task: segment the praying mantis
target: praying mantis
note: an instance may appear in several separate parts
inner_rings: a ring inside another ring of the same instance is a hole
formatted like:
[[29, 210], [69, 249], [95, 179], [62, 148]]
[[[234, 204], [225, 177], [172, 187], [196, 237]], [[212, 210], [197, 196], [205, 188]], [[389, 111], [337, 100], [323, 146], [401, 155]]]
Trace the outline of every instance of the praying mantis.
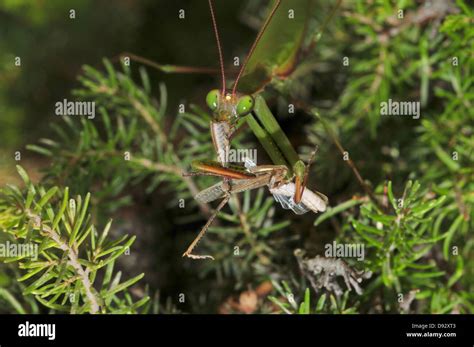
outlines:
[[[207, 95], [206, 102], [213, 114], [213, 118], [210, 123], [210, 129], [213, 145], [217, 155], [217, 162], [194, 161], [191, 166], [195, 171], [184, 175], [210, 175], [220, 177], [222, 181], [202, 191], [195, 196], [196, 200], [207, 203], [222, 198], [220, 204], [183, 255], [195, 259], [213, 258], [207, 255], [198, 255], [191, 253], [216, 217], [218, 212], [226, 205], [232, 194], [261, 187], [267, 186], [274, 197], [284, 208], [293, 210], [297, 215], [311, 210], [316, 213], [326, 210], [328, 199], [323, 194], [306, 189], [309, 169], [314, 153], [307, 166], [301, 160], [260, 94], [265, 87], [275, 81], [287, 78], [295, 70], [298, 59], [305, 54], [303, 45], [308, 28], [309, 17], [313, 7], [313, 0], [274, 0], [270, 11], [254, 41], [231, 89], [227, 90], [224, 63], [213, 0], [208, 1], [217, 46], [222, 84], [220, 89], [211, 90]], [[257, 165], [247, 162], [245, 167], [228, 163], [228, 155], [232, 138], [241, 119], [245, 120], [273, 162], [273, 165]], [[138, 56], [132, 56], [137, 60], [166, 72], [206, 73], [208, 69], [200, 68], [158, 65]], [[313, 39], [306, 48], [314, 44]]]
[[[222, 51], [212, 0], [208, 0], [218, 51], [222, 82], [222, 89], [211, 90], [206, 97], [206, 102], [214, 114], [214, 119], [209, 123], [214, 147], [218, 155], [219, 163], [193, 162], [192, 166], [196, 171], [190, 174], [197, 175], [212, 175], [224, 178], [221, 182], [202, 191], [196, 195], [195, 199], [201, 202], [210, 202], [222, 197], [220, 204], [183, 255], [193, 259], [214, 259], [208, 255], [198, 255], [191, 253], [214, 220], [218, 213], [228, 202], [232, 194], [261, 187], [268, 186], [270, 191], [283, 208], [290, 209], [297, 214], [301, 214], [311, 210], [316, 213], [325, 211], [328, 201], [327, 197], [320, 193], [305, 189], [309, 170], [309, 166], [314, 157], [314, 153], [307, 166], [300, 160], [289, 141], [268, 109], [263, 106], [255, 110], [258, 117], [264, 120], [263, 124], [266, 129], [274, 129], [278, 134], [276, 144], [283, 144], [282, 151], [287, 154], [286, 159], [282, 158], [280, 151], [272, 140], [266, 136], [265, 132], [255, 120], [250, 126], [263, 136], [262, 145], [269, 147], [268, 151], [274, 162], [281, 164], [257, 166], [253, 163], [248, 164], [245, 171], [240, 168], [229, 168], [227, 160], [231, 137], [235, 130], [236, 119], [249, 115], [253, 111], [255, 103], [253, 95], [240, 95], [236, 93], [239, 81], [256, 50], [258, 44], [281, 4], [280, 0], [276, 1], [255, 40], [238, 74], [231, 91], [227, 91]], [[292, 167], [294, 172], [293, 177], [287, 178]], [[310, 1], [301, 1], [300, 3], [310, 4]], [[293, 164], [291, 168], [288, 163]]]

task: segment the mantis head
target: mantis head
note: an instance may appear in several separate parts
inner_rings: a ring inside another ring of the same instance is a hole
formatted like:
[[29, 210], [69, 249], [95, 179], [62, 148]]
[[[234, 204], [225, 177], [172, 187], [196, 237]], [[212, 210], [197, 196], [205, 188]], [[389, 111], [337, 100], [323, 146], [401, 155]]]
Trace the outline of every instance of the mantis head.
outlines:
[[238, 95], [228, 92], [223, 93], [219, 89], [214, 89], [207, 94], [206, 101], [207, 105], [213, 112], [217, 120], [233, 121], [250, 113], [253, 109], [255, 101], [251, 95]]

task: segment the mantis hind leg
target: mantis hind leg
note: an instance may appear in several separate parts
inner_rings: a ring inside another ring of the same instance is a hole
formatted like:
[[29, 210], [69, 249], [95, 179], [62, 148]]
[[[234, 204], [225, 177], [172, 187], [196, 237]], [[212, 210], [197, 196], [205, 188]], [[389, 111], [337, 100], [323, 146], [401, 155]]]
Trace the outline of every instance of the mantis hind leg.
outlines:
[[221, 209], [226, 205], [230, 198], [230, 193], [228, 192], [225, 197], [221, 202], [214, 212], [203, 227], [197, 236], [189, 246], [187, 250], [184, 252], [183, 257], [185, 256], [194, 259], [210, 259], [214, 260], [213, 256], [207, 255], [201, 255], [193, 254], [192, 251], [203, 237]]
[[219, 70], [215, 68], [187, 66], [166, 64], [161, 64], [147, 58], [128, 52], [123, 52], [111, 59], [114, 61], [123, 61], [124, 58], [129, 58], [130, 60], [138, 62], [153, 68], [159, 71], [166, 73], [201, 74], [216, 74]]

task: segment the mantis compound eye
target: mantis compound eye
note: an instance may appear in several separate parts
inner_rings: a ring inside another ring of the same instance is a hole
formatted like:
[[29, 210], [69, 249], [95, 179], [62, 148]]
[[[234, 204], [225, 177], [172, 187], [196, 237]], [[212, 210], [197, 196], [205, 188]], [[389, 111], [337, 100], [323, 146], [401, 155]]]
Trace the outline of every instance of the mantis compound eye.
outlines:
[[217, 109], [219, 101], [220, 93], [220, 91], [216, 89], [214, 89], [209, 92], [206, 97], [206, 102], [209, 108], [213, 111], [214, 111]]
[[252, 111], [254, 106], [254, 100], [252, 96], [248, 95], [241, 97], [238, 102], [237, 105], [236, 109], [238, 116], [244, 116]]

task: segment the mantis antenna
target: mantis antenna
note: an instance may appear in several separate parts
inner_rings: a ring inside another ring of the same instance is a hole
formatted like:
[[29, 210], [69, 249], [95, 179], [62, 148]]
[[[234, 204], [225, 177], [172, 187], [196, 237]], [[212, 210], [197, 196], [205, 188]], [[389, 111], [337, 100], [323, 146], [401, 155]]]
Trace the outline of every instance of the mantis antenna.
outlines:
[[214, 11], [214, 8], [212, 0], [208, 0], [211, 15], [212, 19], [213, 27], [215, 35], [218, 51], [220, 65], [222, 82], [222, 95], [225, 95], [226, 87], [225, 74], [223, 58], [222, 50], [216, 19]]
[[247, 64], [263, 34], [268, 26], [276, 11], [280, 5], [281, 4], [281, 0], [277, 0], [271, 11], [269, 15], [265, 21], [254, 42], [253, 43], [245, 60], [238, 74], [236, 79], [232, 90], [232, 94], [235, 95], [237, 88], [237, 86], [242, 74], [245, 69]]

